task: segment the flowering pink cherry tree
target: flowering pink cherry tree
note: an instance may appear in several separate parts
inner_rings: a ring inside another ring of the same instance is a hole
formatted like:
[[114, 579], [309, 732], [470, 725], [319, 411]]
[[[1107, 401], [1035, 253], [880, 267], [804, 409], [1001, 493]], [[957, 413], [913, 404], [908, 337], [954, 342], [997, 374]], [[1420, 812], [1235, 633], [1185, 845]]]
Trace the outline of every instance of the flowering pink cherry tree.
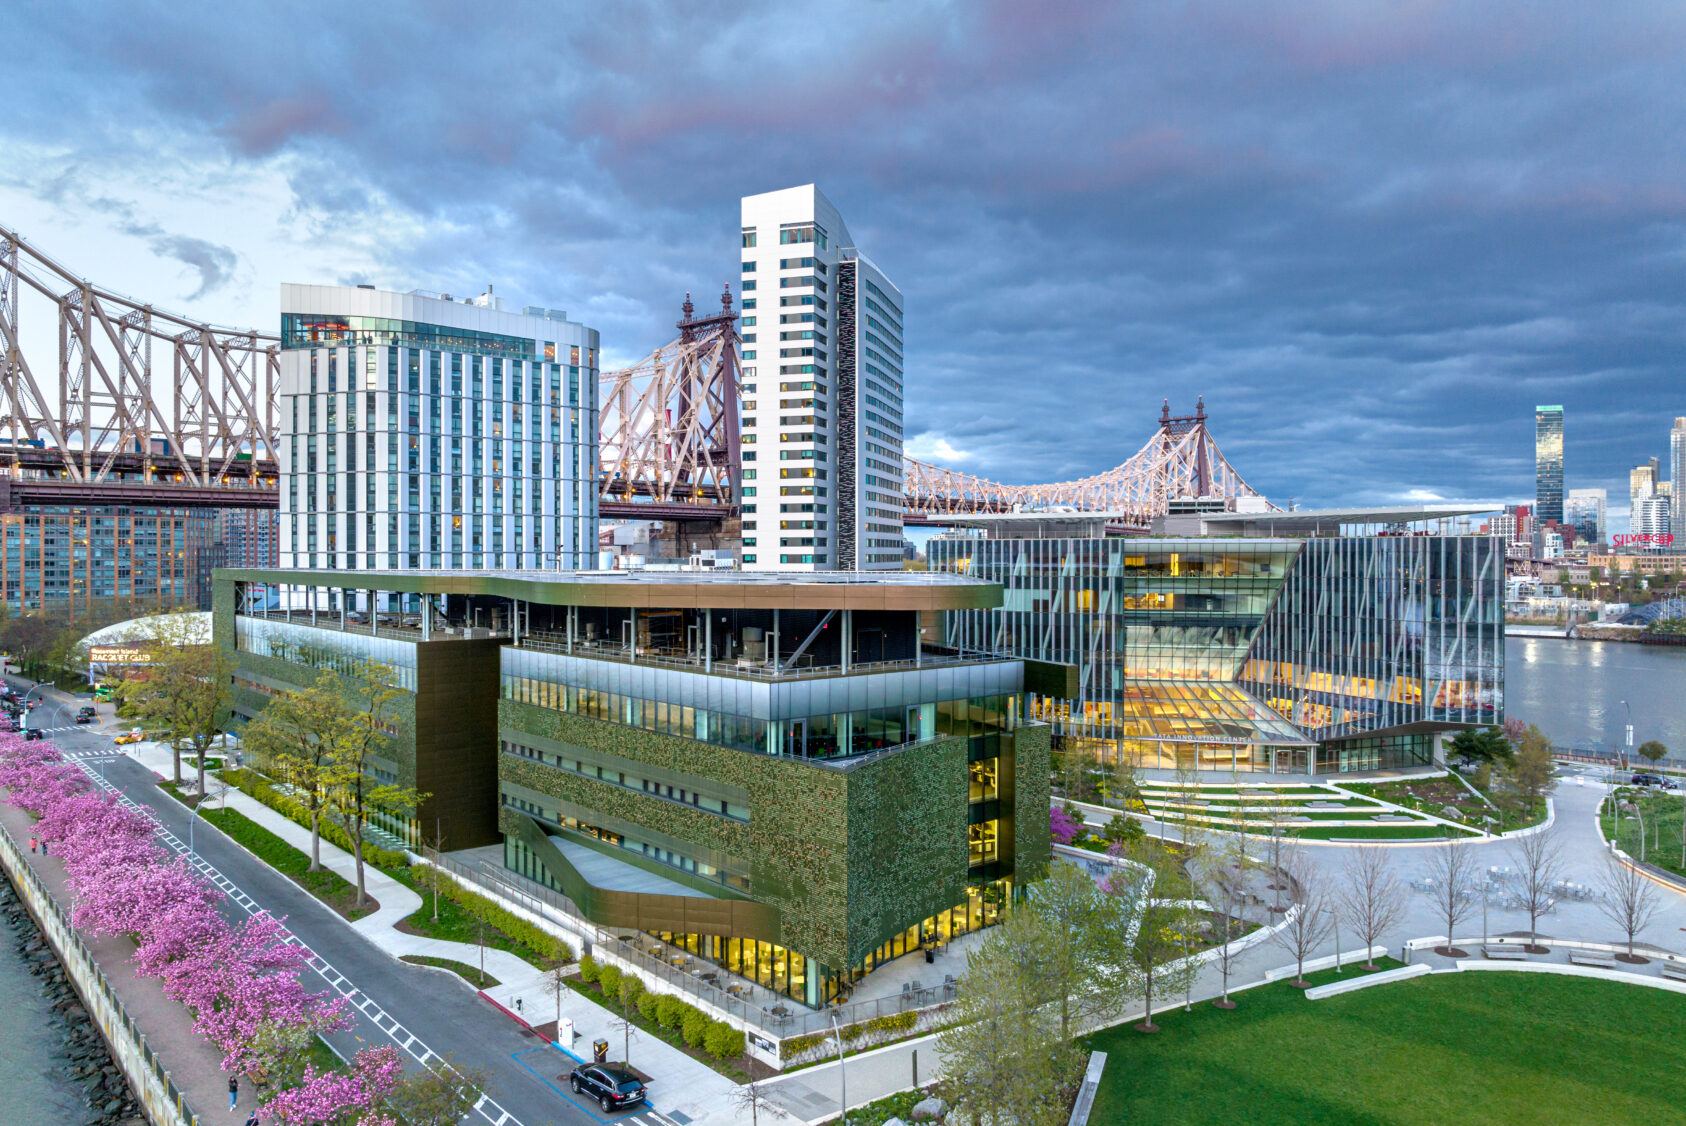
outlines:
[[[47, 744], [0, 731], [0, 780], [10, 803], [39, 816], [34, 833], [54, 843], [74, 896], [74, 924], [93, 933], [131, 935], [137, 946], [133, 961], [138, 973], [160, 980], [166, 994], [193, 1012], [195, 1030], [224, 1051], [223, 1069], [256, 1077], [270, 1074], [274, 1061], [265, 1057], [266, 1046], [287, 1040], [259, 1033], [281, 1027], [307, 1037], [350, 1025], [345, 1000], [306, 990], [299, 974], [309, 955], [292, 940], [279, 919], [260, 913], [234, 926], [222, 915], [222, 896], [181, 860], [171, 858], [158, 846], [149, 820], [109, 795], [96, 794], [86, 775]], [[273, 1096], [271, 1115], [287, 1123], [343, 1122], [356, 1115], [365, 1126], [383, 1126], [390, 1121], [378, 1107], [402, 1073], [395, 1049], [361, 1052], [348, 1072], [307, 1070], [304, 1084]]]

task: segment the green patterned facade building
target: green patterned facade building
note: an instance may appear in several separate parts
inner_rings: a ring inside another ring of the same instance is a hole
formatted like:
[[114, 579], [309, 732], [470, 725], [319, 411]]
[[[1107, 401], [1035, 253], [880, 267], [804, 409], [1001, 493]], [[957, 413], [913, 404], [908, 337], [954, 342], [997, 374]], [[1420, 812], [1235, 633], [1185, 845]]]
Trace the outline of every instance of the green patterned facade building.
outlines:
[[[386, 827], [414, 842], [442, 833], [447, 851], [499, 843], [506, 868], [568, 897], [586, 917], [605, 929], [644, 933], [814, 1008], [834, 1000], [877, 964], [992, 923], [1023, 882], [1040, 875], [1049, 860], [1049, 727], [1022, 719], [1025, 661], [931, 646], [942, 613], [999, 606], [999, 585], [947, 575], [648, 573], [226, 571], [217, 573], [217, 640], [236, 655], [236, 711], [251, 717], [275, 694], [312, 681], [319, 667], [377, 661], [405, 694], [384, 776], [429, 795], [413, 819]], [[1062, 672], [1031, 664], [1033, 682]]]

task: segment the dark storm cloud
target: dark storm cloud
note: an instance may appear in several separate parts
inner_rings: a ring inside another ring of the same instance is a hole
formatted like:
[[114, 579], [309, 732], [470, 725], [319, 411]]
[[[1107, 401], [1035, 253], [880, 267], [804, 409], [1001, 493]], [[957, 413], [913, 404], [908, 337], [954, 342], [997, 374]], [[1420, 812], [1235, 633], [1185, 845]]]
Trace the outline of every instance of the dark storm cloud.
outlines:
[[[1669, 417], [1686, 412], [1681, 306], [1686, 293], [1686, 105], [1678, 95], [1686, 17], [1677, 5], [1350, 3], [1025, 4], [1002, 2], [752, 6], [548, 5], [157, 6], [146, 18], [31, 3], [0, 18], [38, 48], [15, 128], [37, 143], [72, 135], [135, 158], [224, 160], [232, 177], [249, 161], [282, 158], [317, 239], [376, 234], [390, 282], [464, 291], [489, 281], [597, 324], [612, 354], [629, 358], [668, 338], [681, 294], [735, 281], [738, 196], [813, 179], [840, 205], [857, 239], [906, 295], [910, 435], [926, 430], [972, 456], [966, 467], [1017, 482], [1083, 475], [1118, 464], [1144, 441], [1163, 397], [1184, 411], [1203, 393], [1226, 451], [1248, 479], [1273, 496], [1332, 503], [1424, 493], [1515, 498], [1531, 492], [1531, 408], [1537, 400], [1567, 404], [1569, 484], [1624, 487], [1626, 467], [1661, 450]], [[183, 232], [167, 252], [200, 270], [202, 290], [237, 266]]]

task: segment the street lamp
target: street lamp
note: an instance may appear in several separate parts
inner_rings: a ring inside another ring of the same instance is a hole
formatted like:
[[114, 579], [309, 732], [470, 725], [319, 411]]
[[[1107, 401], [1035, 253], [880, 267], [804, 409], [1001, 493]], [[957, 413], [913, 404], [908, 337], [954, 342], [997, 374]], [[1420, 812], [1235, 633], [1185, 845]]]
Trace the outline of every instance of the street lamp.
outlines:
[[844, 1049], [841, 1034], [838, 1011], [833, 1009], [831, 1017], [837, 1042], [839, 1062], [840, 1088], [840, 1109], [842, 1121], [842, 1126], [848, 1126], [848, 1109]]
[[28, 722], [27, 718], [29, 713], [28, 704], [29, 698], [42, 688], [43, 684], [37, 683], [27, 691], [21, 703], [21, 709], [19, 715], [19, 729], [20, 733], [28, 731]]

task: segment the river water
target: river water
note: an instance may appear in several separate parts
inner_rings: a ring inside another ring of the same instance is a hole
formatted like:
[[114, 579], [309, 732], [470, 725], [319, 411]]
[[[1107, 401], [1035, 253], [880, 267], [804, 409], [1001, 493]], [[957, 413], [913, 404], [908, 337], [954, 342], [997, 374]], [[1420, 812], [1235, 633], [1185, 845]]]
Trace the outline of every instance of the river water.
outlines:
[[1595, 746], [1607, 750], [1621, 745], [1630, 706], [1636, 746], [1650, 739], [1659, 739], [1670, 749], [1672, 757], [1686, 758], [1686, 646], [1646, 646], [1633, 643], [1511, 636], [1506, 645], [1506, 715], [1539, 725], [1559, 747]]
[[30, 974], [18, 949], [18, 940], [36, 933], [26, 915], [15, 925], [0, 916], [0, 1015], [0, 1086], [6, 1109], [0, 1113], [0, 1121], [25, 1126], [84, 1122], [90, 1113], [65, 1075], [60, 1047], [61, 1023], [51, 1012], [43, 988], [43, 979]]

